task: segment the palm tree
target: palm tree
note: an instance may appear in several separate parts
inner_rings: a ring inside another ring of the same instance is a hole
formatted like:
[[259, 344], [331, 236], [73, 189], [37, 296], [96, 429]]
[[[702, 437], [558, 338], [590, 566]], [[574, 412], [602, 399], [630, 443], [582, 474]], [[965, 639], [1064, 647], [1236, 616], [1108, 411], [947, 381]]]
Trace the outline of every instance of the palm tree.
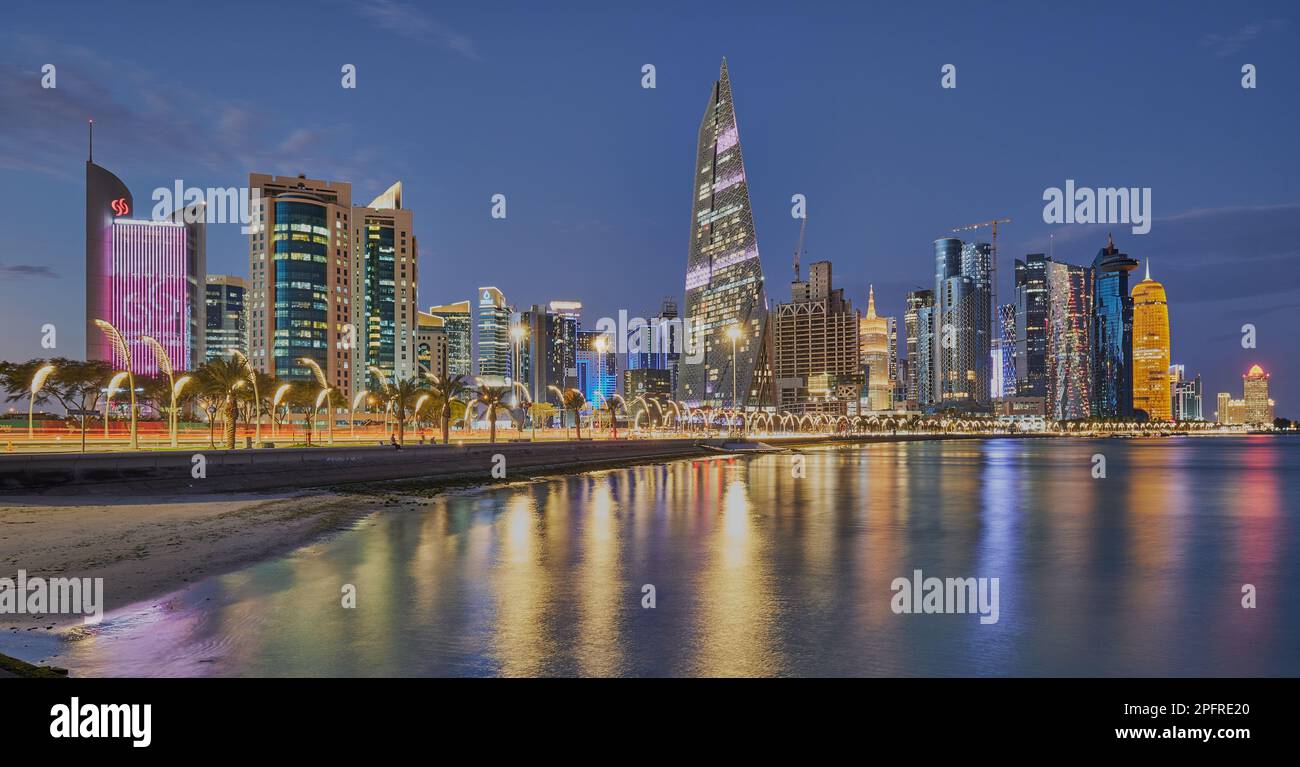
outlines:
[[452, 403], [470, 390], [462, 375], [446, 375], [441, 377], [431, 377], [433, 384], [433, 398], [435, 402], [441, 403], [441, 411], [442, 439], [444, 444], [448, 444]]
[[209, 396], [220, 402], [223, 419], [223, 441], [228, 449], [234, 449], [237, 429], [237, 410], [236, 403], [238, 390], [248, 382], [247, 369], [243, 363], [231, 358], [217, 358], [201, 366], [197, 374], [202, 388]]
[[505, 400], [511, 391], [511, 387], [480, 385], [478, 392], [478, 400], [486, 407], [490, 430], [490, 443], [495, 443], [496, 429], [496, 413], [498, 408], [506, 405]]
[[586, 404], [586, 399], [582, 392], [574, 388], [563, 390], [561, 397], [561, 406], [562, 410], [571, 410], [575, 415], [576, 439], [581, 440], [581, 432], [580, 411]]
[[396, 423], [398, 443], [404, 443], [405, 425], [409, 411], [413, 408], [419, 396], [427, 393], [420, 378], [412, 377], [412, 378], [396, 382], [389, 390]]

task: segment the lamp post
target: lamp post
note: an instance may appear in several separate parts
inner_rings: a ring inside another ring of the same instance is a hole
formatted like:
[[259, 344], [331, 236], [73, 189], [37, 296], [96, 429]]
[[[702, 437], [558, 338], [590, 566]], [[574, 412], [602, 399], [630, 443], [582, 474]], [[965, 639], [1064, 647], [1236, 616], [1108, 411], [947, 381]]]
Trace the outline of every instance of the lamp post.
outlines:
[[104, 430], [104, 436], [107, 441], [109, 435], [109, 416], [112, 396], [114, 392], [118, 390], [121, 383], [128, 375], [125, 371], [116, 373], [110, 381], [107, 389], [105, 401]]
[[[311, 369], [317, 382], [321, 386], [321, 391], [316, 400], [316, 411], [318, 412], [322, 402], [327, 399], [331, 390], [328, 381], [319, 365], [314, 359], [304, 357], [299, 359], [300, 363], [305, 365]], [[333, 419], [331, 411], [332, 407], [327, 409], [328, 437], [329, 444], [333, 444]], [[317, 413], [313, 412], [313, 422]]]
[[130, 427], [131, 449], [138, 449], [138, 436], [136, 420], [136, 404], [135, 387], [130, 350], [125, 340], [117, 329], [110, 323], [101, 319], [95, 319], [94, 323], [109, 339], [111, 344], [115, 351], [123, 360], [131, 396]]
[[179, 419], [178, 400], [181, 392], [187, 383], [192, 380], [192, 376], [186, 375], [178, 379], [172, 384], [171, 391], [171, 447], [175, 448], [178, 447], [178, 433]]
[[277, 426], [275, 418], [275, 413], [281, 400], [292, 386], [286, 383], [279, 386], [273, 397], [271, 410], [272, 424], [272, 439], [275, 440], [277, 435]]
[[[375, 376], [378, 380], [386, 400], [390, 390], [388, 382], [384, 374], [378, 367], [372, 365], [368, 367], [368, 371]], [[389, 416], [389, 409], [391, 402], [389, 399], [386, 403], [384, 418], [384, 431], [386, 436], [388, 432]]]
[[29, 442], [34, 439], [34, 427], [33, 423], [34, 411], [34, 402], [40, 390], [44, 385], [49, 376], [54, 372], [55, 368], [52, 364], [46, 364], [36, 371], [31, 382], [29, 402], [29, 423], [28, 434]]
[[[173, 390], [175, 386], [174, 374], [170, 359], [162, 345], [153, 337], [146, 335], [140, 337], [140, 340], [147, 344], [153, 352], [159, 370], [167, 376], [169, 383], [169, 390]], [[171, 447], [176, 447], [176, 440], [175, 433], [171, 429], [171, 419], [169, 416], [169, 429], [172, 433]], [[173, 395], [171, 401], [171, 413], [175, 411], [175, 396]]]
[[727, 331], [727, 336], [731, 340], [732, 352], [731, 366], [733, 375], [732, 402], [733, 417], [738, 404], [737, 391], [736, 348], [737, 341], [741, 336], [741, 332], [738, 326], [732, 325]]
[[355, 431], [356, 427], [355, 418], [355, 412], [356, 408], [367, 395], [368, 393], [365, 389], [361, 389], [352, 400], [350, 411], [350, 439], [355, 442]]
[[261, 405], [255, 373], [251, 368], [245, 356], [237, 350], [232, 350], [234, 358], [244, 367], [247, 372], [249, 380], [253, 388], [255, 423], [255, 443], [261, 444], [260, 431]]
[[518, 381], [520, 377], [520, 360], [522, 345], [522, 339], [527, 336], [527, 330], [523, 325], [517, 324], [511, 328], [510, 333], [514, 343], [514, 363], [513, 368], [514, 376], [514, 381]]

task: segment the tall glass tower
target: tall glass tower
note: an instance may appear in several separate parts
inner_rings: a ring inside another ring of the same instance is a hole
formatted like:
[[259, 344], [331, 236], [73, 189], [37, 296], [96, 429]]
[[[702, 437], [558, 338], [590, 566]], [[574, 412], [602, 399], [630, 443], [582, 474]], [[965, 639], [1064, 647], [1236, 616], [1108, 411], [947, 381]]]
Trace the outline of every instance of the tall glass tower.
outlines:
[[677, 398], [691, 405], [729, 406], [733, 403], [744, 406], [763, 398], [765, 376], [767, 331], [767, 302], [728, 72], [724, 58], [699, 129], [697, 162], [692, 190], [691, 236], [685, 283], [685, 312], [689, 337], [684, 339], [688, 350], [703, 349], [702, 359], [689, 353], [683, 356], [679, 374]]
[[1138, 266], [1137, 261], [1119, 251], [1111, 238], [1099, 252], [1093, 262], [1094, 284], [1092, 369], [1094, 378], [1092, 390], [1093, 401], [1092, 412], [1093, 416], [1131, 418], [1133, 413], [1133, 300], [1130, 294], [1129, 273]]
[[1146, 266], [1146, 277], [1133, 288], [1132, 297], [1134, 308], [1133, 351], [1133, 409], [1144, 411], [1151, 421], [1169, 421], [1172, 416], [1171, 398], [1168, 375], [1171, 349], [1167, 299], [1164, 285], [1150, 278], [1149, 260]]

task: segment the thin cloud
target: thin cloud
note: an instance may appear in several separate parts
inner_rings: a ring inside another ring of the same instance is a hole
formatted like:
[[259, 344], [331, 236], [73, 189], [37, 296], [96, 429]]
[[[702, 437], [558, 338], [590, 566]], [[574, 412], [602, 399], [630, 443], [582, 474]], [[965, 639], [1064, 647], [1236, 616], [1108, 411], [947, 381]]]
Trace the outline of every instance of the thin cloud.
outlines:
[[21, 264], [14, 264], [10, 265], [0, 264], [0, 279], [24, 280], [29, 278], [52, 279], [59, 277], [50, 267], [44, 266]]
[[415, 7], [390, 0], [364, 0], [353, 5], [355, 10], [382, 31], [401, 36], [421, 43], [443, 47], [472, 60], [482, 60], [471, 39], [452, 30]]
[[1214, 33], [1206, 35], [1202, 40], [1202, 45], [1210, 49], [1216, 57], [1222, 58], [1240, 52], [1259, 39], [1266, 32], [1270, 29], [1280, 29], [1286, 25], [1286, 21], [1282, 19], [1276, 19], [1265, 22], [1259, 22], [1247, 24], [1228, 34], [1222, 34]]

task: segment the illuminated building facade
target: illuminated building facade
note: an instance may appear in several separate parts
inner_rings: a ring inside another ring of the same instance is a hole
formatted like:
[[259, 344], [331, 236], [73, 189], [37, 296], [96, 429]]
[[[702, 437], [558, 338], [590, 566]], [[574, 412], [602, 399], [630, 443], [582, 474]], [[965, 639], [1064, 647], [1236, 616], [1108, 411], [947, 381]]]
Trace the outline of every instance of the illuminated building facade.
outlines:
[[955, 238], [941, 238], [935, 241], [935, 254], [934, 401], [938, 406], [977, 410], [987, 409], [990, 400], [992, 320], [991, 287], [992, 249], [988, 243], [965, 243]]
[[[697, 161], [692, 187], [691, 233], [685, 283], [685, 316], [691, 338], [685, 340], [692, 350], [702, 345], [703, 361], [683, 365], [678, 376], [678, 398], [692, 405], [724, 406], [730, 404], [733, 376], [736, 383], [738, 404], [744, 406], [758, 404], [767, 397], [771, 374], [763, 369], [767, 366], [767, 302], [728, 70], [724, 59], [699, 128]], [[733, 328], [739, 331], [733, 371], [733, 343], [727, 332]]]
[[867, 312], [859, 319], [859, 363], [866, 380], [866, 411], [885, 411], [893, 409], [892, 395], [893, 383], [890, 376], [889, 318], [879, 317], [875, 310], [874, 287], [870, 285]]
[[933, 388], [932, 375], [934, 350], [932, 333], [934, 296], [933, 290], [915, 290], [907, 294], [904, 318], [904, 326], [907, 354], [906, 400], [916, 406], [931, 404], [933, 400]]
[[352, 325], [357, 329], [351, 365], [354, 389], [364, 389], [372, 367], [379, 369], [388, 381], [405, 380], [418, 375], [416, 349], [417, 320], [418, 244], [414, 234], [412, 212], [402, 206], [402, 183], [397, 182], [366, 206], [352, 209], [353, 263]]
[[561, 388], [577, 388], [577, 365], [576, 361], [578, 332], [581, 327], [581, 318], [582, 306], [581, 302], [572, 300], [551, 300], [548, 305], [550, 311], [558, 317], [559, 327], [555, 342], [559, 353], [563, 361], [564, 381]]
[[124, 369], [125, 362], [94, 323], [96, 319], [108, 321], [124, 336], [131, 354], [135, 374], [152, 376], [160, 371], [152, 349], [140, 338], [148, 335], [159, 341], [175, 370], [192, 370], [203, 362], [206, 319], [205, 282], [205, 219], [201, 202], [173, 213], [165, 220], [133, 219], [134, 199], [126, 185], [111, 172], [93, 162], [93, 155], [86, 163], [86, 359], [107, 361], [116, 369]]
[[1048, 372], [1047, 417], [1058, 420], [1085, 419], [1091, 415], [1091, 385], [1093, 380], [1091, 366], [1092, 269], [1048, 260], [1046, 264], [1048, 295], [1047, 350]]
[[1145, 278], [1133, 288], [1133, 409], [1145, 412], [1150, 421], [1169, 421], [1172, 415], [1168, 372], [1170, 364], [1171, 346], [1166, 292], [1162, 284], [1151, 279], [1148, 260]]
[[353, 304], [360, 287], [353, 273], [351, 253], [351, 187], [348, 183], [253, 173], [249, 178], [250, 192], [261, 195], [261, 205], [251, 212], [249, 289], [249, 361], [254, 369], [287, 381], [314, 382], [313, 369], [299, 361], [304, 358], [313, 359], [325, 374], [327, 383], [346, 399], [351, 398], [355, 348], [365, 335], [354, 323]]
[[1171, 390], [1171, 413], [1173, 421], [1203, 421], [1202, 402], [1202, 389], [1201, 378], [1199, 374], [1191, 379], [1186, 378], [1185, 367], [1181, 364], [1170, 366], [1169, 375]]
[[428, 313], [444, 320], [444, 327], [447, 337], [448, 355], [447, 370], [450, 375], [470, 376], [472, 372], [473, 350], [472, 344], [473, 322], [469, 300], [430, 307]]
[[1050, 261], [1045, 253], [1027, 254], [1024, 260], [1016, 259], [1014, 270], [1016, 326], [1014, 365], [1016, 373], [1016, 396], [1046, 398], [1048, 386], [1047, 342], [1048, 308], [1047, 266]]
[[421, 369], [441, 379], [447, 374], [449, 359], [449, 340], [446, 328], [446, 321], [443, 317], [423, 312], [417, 312], [415, 340], [415, 359]]
[[478, 337], [477, 376], [494, 377], [502, 381], [513, 376], [512, 361], [512, 341], [510, 333], [512, 311], [501, 291], [494, 287], [482, 287], [478, 289], [477, 329]]
[[576, 388], [582, 392], [587, 401], [601, 407], [607, 398], [617, 392], [617, 360], [616, 345], [613, 339], [601, 332], [579, 329], [578, 334], [576, 357], [577, 377]]
[[1094, 416], [1130, 419], [1133, 413], [1133, 299], [1130, 294], [1129, 273], [1137, 267], [1137, 261], [1119, 251], [1111, 238], [1098, 253], [1092, 265], [1094, 286], [1092, 360], [1093, 377], [1092, 390]]
[[247, 319], [246, 302], [247, 281], [241, 277], [230, 275], [206, 275], [205, 310], [206, 319], [205, 342], [205, 357], [207, 361], [230, 356], [236, 351], [247, 356]]
[[[842, 288], [832, 288], [831, 263], [823, 261], [810, 265], [808, 281], [791, 282], [791, 302], [778, 304], [772, 316], [773, 334], [773, 374], [777, 409], [800, 414], [809, 410], [848, 413], [848, 402], [831, 397], [831, 386], [814, 386], [814, 379], [830, 380], [857, 379], [861, 390], [860, 351], [858, 317], [849, 300], [844, 297]], [[856, 402], [861, 392], [856, 390], [851, 399]]]
[[998, 307], [997, 316], [997, 336], [993, 351], [993, 398], [998, 399], [1017, 396], [1017, 380], [1015, 348], [1016, 344], [1016, 304], [1003, 304]]
[[1253, 365], [1243, 377], [1243, 390], [1244, 408], [1243, 417], [1244, 423], [1251, 425], [1271, 425], [1274, 419], [1274, 411], [1273, 402], [1269, 398], [1269, 384], [1270, 376], [1258, 365]]
[[564, 317], [541, 305], [534, 305], [528, 310], [520, 313], [517, 325], [522, 329], [524, 335], [520, 339], [511, 338], [519, 352], [518, 379], [527, 388], [530, 401], [559, 403], [559, 398], [549, 387], [568, 388], [565, 328]]

